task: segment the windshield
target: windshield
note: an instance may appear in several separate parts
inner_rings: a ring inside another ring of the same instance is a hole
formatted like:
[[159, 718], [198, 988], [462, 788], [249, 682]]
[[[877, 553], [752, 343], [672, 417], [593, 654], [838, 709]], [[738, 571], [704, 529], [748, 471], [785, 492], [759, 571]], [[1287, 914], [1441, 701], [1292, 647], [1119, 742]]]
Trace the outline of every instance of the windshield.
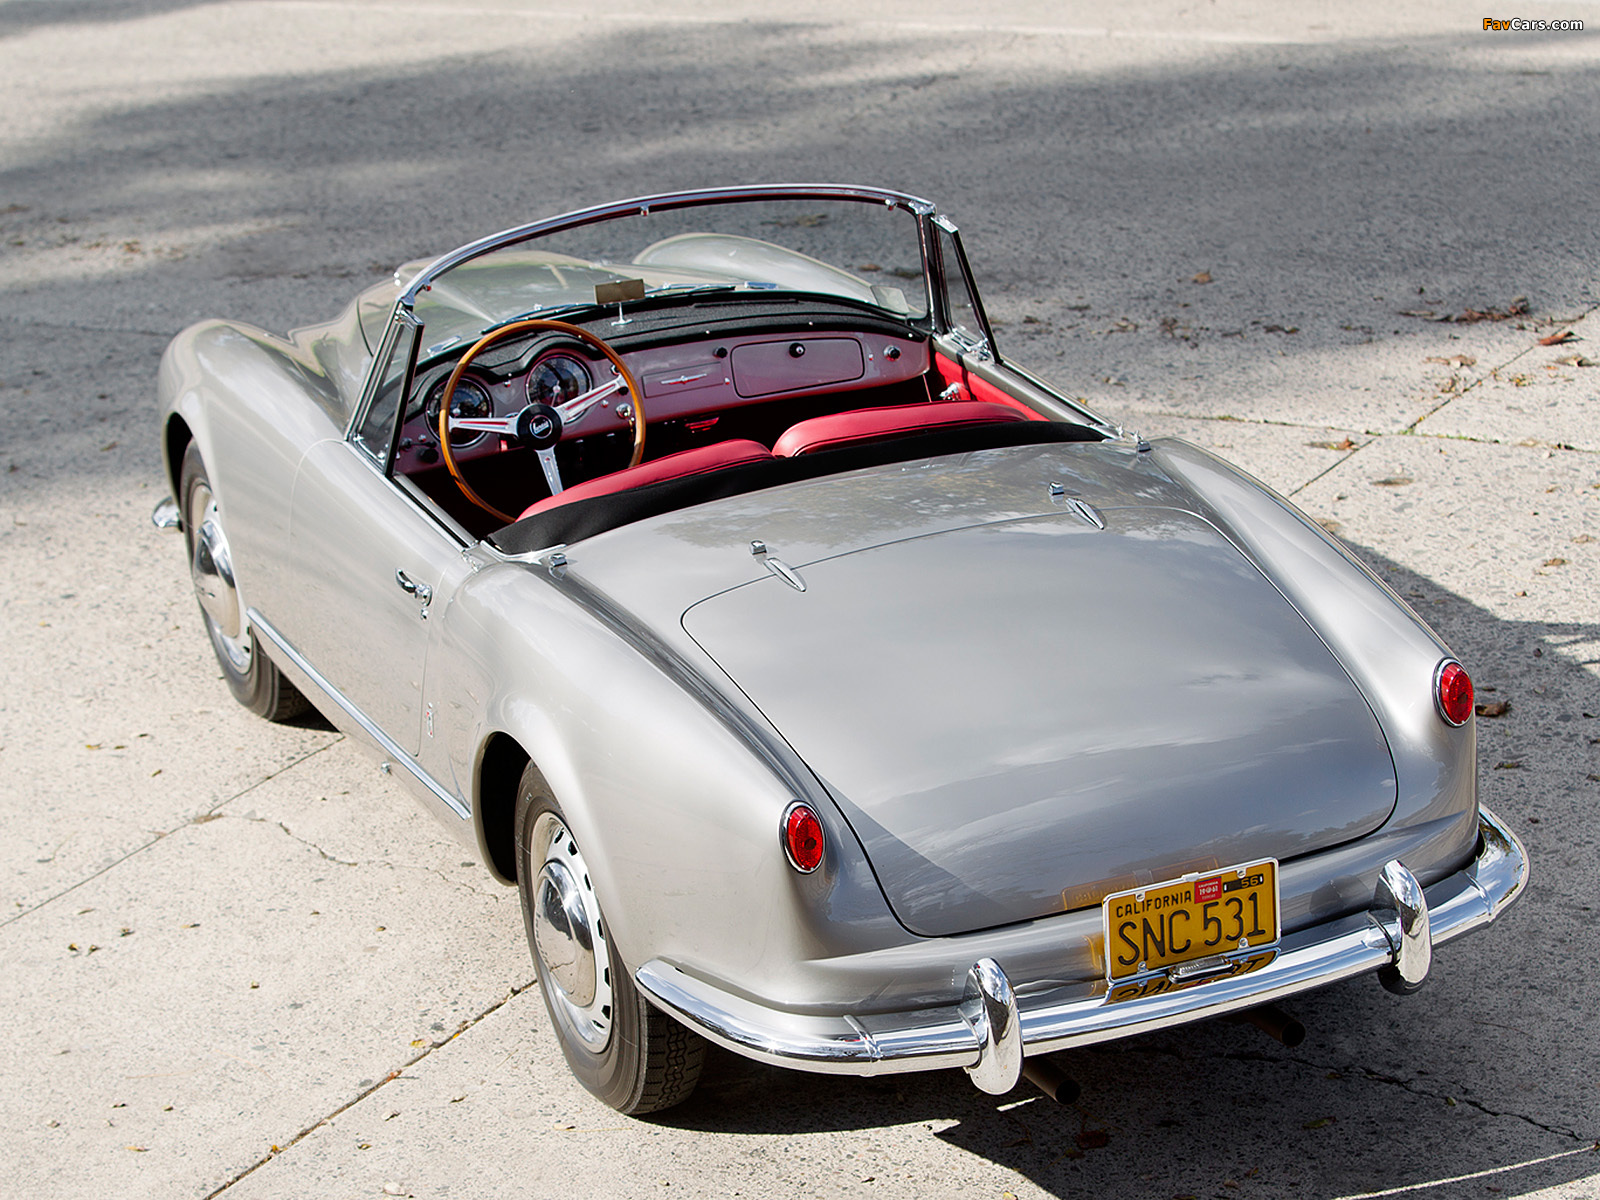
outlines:
[[637, 207], [615, 217], [534, 237], [477, 257], [439, 274], [416, 298], [415, 314], [424, 324], [430, 349], [473, 337], [514, 318], [606, 304], [659, 303], [684, 294], [801, 293], [839, 298], [877, 309], [902, 320], [926, 318], [929, 306], [918, 220], [910, 211], [875, 200], [797, 199], [728, 202], [641, 212]]

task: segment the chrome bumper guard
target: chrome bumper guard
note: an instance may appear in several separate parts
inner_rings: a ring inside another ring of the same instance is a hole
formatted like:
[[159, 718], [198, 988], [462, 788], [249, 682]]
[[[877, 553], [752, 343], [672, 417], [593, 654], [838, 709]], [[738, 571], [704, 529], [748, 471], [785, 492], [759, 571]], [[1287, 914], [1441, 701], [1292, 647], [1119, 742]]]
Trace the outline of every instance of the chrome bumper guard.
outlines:
[[183, 529], [180, 507], [175, 499], [168, 497], [158, 501], [151, 514], [151, 520], [156, 529], [166, 531]]
[[1468, 867], [1426, 889], [1396, 860], [1383, 867], [1372, 910], [1283, 936], [1276, 959], [1261, 969], [1184, 989], [1108, 1005], [1103, 995], [1063, 989], [1018, 998], [999, 964], [985, 957], [968, 971], [960, 1004], [904, 1012], [830, 1016], [789, 1013], [736, 996], [654, 959], [636, 972], [637, 983], [654, 1003], [712, 1041], [743, 1055], [794, 1069], [861, 1076], [962, 1067], [983, 1091], [1001, 1095], [1016, 1086], [1024, 1057], [1135, 1035], [1261, 1005], [1371, 971], [1393, 992], [1415, 992], [1427, 974], [1433, 946], [1490, 923], [1518, 896], [1527, 882], [1527, 852], [1514, 834], [1487, 809], [1480, 809], [1480, 850]]

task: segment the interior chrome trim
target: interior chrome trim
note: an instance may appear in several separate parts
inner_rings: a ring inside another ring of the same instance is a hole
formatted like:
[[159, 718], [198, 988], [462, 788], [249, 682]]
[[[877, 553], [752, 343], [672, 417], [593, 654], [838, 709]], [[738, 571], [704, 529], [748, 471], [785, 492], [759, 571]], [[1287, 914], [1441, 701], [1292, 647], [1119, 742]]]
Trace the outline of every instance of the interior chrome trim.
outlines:
[[247, 609], [250, 627], [267, 640], [302, 675], [335, 704], [391, 759], [427, 788], [430, 793], [463, 819], [470, 819], [472, 813], [460, 800], [434, 780], [409, 753], [405, 751], [359, 708], [328, 681], [254, 607]]

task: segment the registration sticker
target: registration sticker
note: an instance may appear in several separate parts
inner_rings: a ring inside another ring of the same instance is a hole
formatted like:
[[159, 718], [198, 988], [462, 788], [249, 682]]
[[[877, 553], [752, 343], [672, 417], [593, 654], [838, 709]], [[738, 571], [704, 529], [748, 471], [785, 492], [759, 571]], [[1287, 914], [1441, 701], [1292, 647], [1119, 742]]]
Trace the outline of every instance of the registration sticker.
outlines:
[[1132, 980], [1161, 975], [1172, 987], [1238, 973], [1247, 961], [1259, 970], [1263, 954], [1277, 945], [1280, 932], [1277, 860], [1265, 859], [1108, 895], [1103, 901], [1107, 980], [1113, 986]]

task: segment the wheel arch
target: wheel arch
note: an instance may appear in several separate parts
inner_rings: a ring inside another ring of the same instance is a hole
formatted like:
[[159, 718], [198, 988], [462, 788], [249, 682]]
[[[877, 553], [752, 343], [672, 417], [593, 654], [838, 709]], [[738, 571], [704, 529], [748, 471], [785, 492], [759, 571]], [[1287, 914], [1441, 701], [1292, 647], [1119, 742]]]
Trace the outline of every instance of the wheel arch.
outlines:
[[480, 850], [490, 873], [500, 882], [514, 886], [517, 881], [515, 861], [514, 828], [518, 788], [522, 773], [533, 758], [517, 739], [508, 733], [497, 731], [488, 736], [479, 758], [475, 791], [477, 802], [474, 806]]
[[169, 418], [163, 431], [162, 445], [164, 461], [164, 469], [169, 488], [173, 497], [181, 500], [178, 494], [182, 461], [188, 445], [195, 437], [187, 422], [180, 414], [173, 413]]
[[[492, 876], [507, 884], [516, 880], [515, 816], [524, 767], [536, 766], [584, 854], [611, 939], [623, 961], [635, 966], [660, 957], [717, 979], [754, 981], [752, 991], [783, 996], [809, 960], [902, 941], [907, 935], [894, 919], [856, 837], [802, 763], [792, 770], [773, 763], [760, 730], [711, 693], [712, 679], [699, 680], [650, 639], [632, 636], [546, 583], [538, 564], [490, 563], [464, 581], [440, 614], [436, 634], [456, 652], [430, 654], [428, 691], [435, 702], [436, 753], [446, 756], [472, 815], [463, 832]], [[782, 814], [796, 797], [811, 799], [828, 822], [832, 848], [828, 868], [801, 877], [787, 864], [780, 841]], [[741, 897], [739, 920], [729, 911], [729, 896]]]

